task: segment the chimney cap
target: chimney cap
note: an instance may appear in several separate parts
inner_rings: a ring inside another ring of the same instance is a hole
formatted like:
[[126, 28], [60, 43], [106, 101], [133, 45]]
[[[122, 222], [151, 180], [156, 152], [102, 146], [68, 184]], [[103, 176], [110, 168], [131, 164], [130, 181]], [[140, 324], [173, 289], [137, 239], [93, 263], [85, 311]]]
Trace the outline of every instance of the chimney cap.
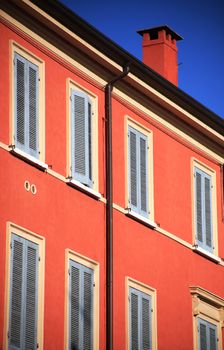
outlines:
[[163, 25], [161, 26], [153, 27], [151, 28], [138, 30], [137, 33], [138, 33], [143, 36], [144, 33], [149, 33], [149, 34], [154, 36], [158, 34], [160, 31], [165, 30], [167, 34], [170, 34], [172, 38], [172, 39], [179, 40], [183, 40], [183, 37], [182, 37], [174, 31], [169, 27], [167, 25]]

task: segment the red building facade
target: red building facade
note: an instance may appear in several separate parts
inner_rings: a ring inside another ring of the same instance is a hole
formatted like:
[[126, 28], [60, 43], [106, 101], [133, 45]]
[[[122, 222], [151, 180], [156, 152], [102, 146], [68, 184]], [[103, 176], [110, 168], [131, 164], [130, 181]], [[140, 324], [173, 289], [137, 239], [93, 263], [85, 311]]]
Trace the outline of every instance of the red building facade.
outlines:
[[[123, 50], [58, 2], [48, 0], [43, 2], [24, 0], [3, 2], [0, 6], [0, 59], [3, 68], [0, 77], [0, 182], [1, 186], [0, 235], [0, 349], [122, 349], [156, 350], [179, 349], [220, 350], [224, 348], [223, 330], [224, 308], [224, 215], [223, 202], [224, 127], [223, 120], [177, 88], [176, 53], [176, 40], [182, 39], [168, 27], [160, 27], [139, 32], [143, 37], [143, 64]], [[152, 53], [144, 52], [148, 41], [154, 45]], [[107, 100], [105, 90], [109, 83], [112, 91]], [[149, 62], [151, 55], [159, 56], [161, 60], [153, 59]]]

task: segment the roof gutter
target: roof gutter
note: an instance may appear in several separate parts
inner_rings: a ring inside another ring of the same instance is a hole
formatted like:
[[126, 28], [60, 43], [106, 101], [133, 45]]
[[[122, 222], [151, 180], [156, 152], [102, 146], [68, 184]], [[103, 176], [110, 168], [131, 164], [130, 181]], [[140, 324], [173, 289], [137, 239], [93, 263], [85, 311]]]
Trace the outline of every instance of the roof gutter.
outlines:
[[122, 73], [111, 80], [105, 87], [105, 118], [106, 122], [105, 126], [106, 142], [105, 146], [106, 160], [106, 350], [113, 350], [113, 180], [112, 157], [112, 92], [113, 88], [116, 83], [124, 78], [129, 73], [130, 69], [130, 63], [128, 63], [123, 69]]

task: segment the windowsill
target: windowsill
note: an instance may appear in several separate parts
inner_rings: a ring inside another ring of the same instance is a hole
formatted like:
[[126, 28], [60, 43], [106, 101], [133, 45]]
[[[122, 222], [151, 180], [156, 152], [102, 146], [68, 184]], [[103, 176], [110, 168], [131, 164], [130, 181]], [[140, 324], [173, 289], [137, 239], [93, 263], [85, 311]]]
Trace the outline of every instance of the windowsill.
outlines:
[[151, 228], [155, 229], [157, 226], [157, 224], [151, 220], [150, 220], [139, 214], [134, 212], [134, 211], [129, 208], [126, 211], [126, 215], [134, 219], [135, 220], [140, 222]]
[[34, 157], [23, 151], [19, 149], [13, 145], [9, 145], [10, 153], [11, 153], [29, 163], [41, 169], [41, 170], [45, 170], [48, 169], [48, 165], [45, 163]]
[[209, 252], [202, 248], [197, 245], [193, 245], [193, 251], [215, 262], [216, 263], [221, 263], [221, 258], [220, 258], [212, 253]]
[[77, 181], [73, 179], [67, 178], [66, 181], [67, 184], [87, 194], [96, 199], [100, 199], [102, 197], [100, 193], [96, 191], [91, 188], [84, 185], [78, 181]]

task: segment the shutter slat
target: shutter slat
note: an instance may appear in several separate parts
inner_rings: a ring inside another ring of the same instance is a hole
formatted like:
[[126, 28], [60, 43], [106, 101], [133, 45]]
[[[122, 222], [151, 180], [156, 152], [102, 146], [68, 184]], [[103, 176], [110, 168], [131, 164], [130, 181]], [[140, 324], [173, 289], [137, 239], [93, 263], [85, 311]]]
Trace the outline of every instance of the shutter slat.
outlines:
[[21, 145], [25, 146], [25, 63], [24, 61], [20, 59], [18, 55], [16, 55], [15, 58], [15, 62], [16, 66], [15, 71], [15, 109], [16, 116], [15, 120], [16, 128], [16, 145], [18, 141]]
[[197, 233], [197, 237], [198, 241], [203, 242], [202, 229], [202, 180], [201, 175], [197, 170], [195, 174], [196, 178], [196, 221]]
[[29, 129], [28, 127], [29, 133], [29, 147], [36, 155], [37, 149], [37, 142], [38, 122], [38, 110], [37, 103], [38, 83], [37, 78], [38, 80], [38, 75], [37, 66], [35, 69], [34, 65], [30, 66], [29, 64]]
[[84, 330], [83, 345], [83, 349], [87, 350], [91, 350], [92, 348], [93, 341], [92, 340], [93, 336], [92, 332], [93, 332], [92, 318], [93, 312], [93, 290], [92, 292], [93, 285], [92, 274], [85, 271], [84, 272], [84, 311], [83, 309], [84, 315], [83, 319], [84, 318], [83, 322]]
[[146, 140], [144, 140], [141, 136], [140, 138], [140, 182], [141, 200], [141, 211], [146, 212], [147, 212], [147, 170], [146, 147], [147, 147]]
[[27, 257], [26, 280], [26, 287], [25, 310], [26, 314], [25, 319], [26, 319], [25, 332], [25, 349], [36, 349], [36, 344], [37, 316], [37, 289], [38, 267], [38, 245], [27, 241], [27, 252], [26, 250]]
[[212, 248], [212, 236], [211, 217], [211, 182], [209, 178], [205, 177], [205, 217], [205, 229], [206, 245], [211, 248]]
[[11, 283], [10, 308], [10, 321], [9, 338], [10, 336], [9, 343], [9, 348], [20, 349], [22, 344], [22, 300], [23, 278], [23, 265], [24, 245], [23, 241], [13, 234], [12, 239], [12, 243], [11, 266], [11, 278], [10, 285]]
[[129, 136], [130, 142], [129, 149], [130, 157], [129, 155], [130, 163], [130, 197], [131, 205], [134, 205], [132, 206], [137, 207], [137, 145], [136, 134], [132, 131], [131, 130]]

